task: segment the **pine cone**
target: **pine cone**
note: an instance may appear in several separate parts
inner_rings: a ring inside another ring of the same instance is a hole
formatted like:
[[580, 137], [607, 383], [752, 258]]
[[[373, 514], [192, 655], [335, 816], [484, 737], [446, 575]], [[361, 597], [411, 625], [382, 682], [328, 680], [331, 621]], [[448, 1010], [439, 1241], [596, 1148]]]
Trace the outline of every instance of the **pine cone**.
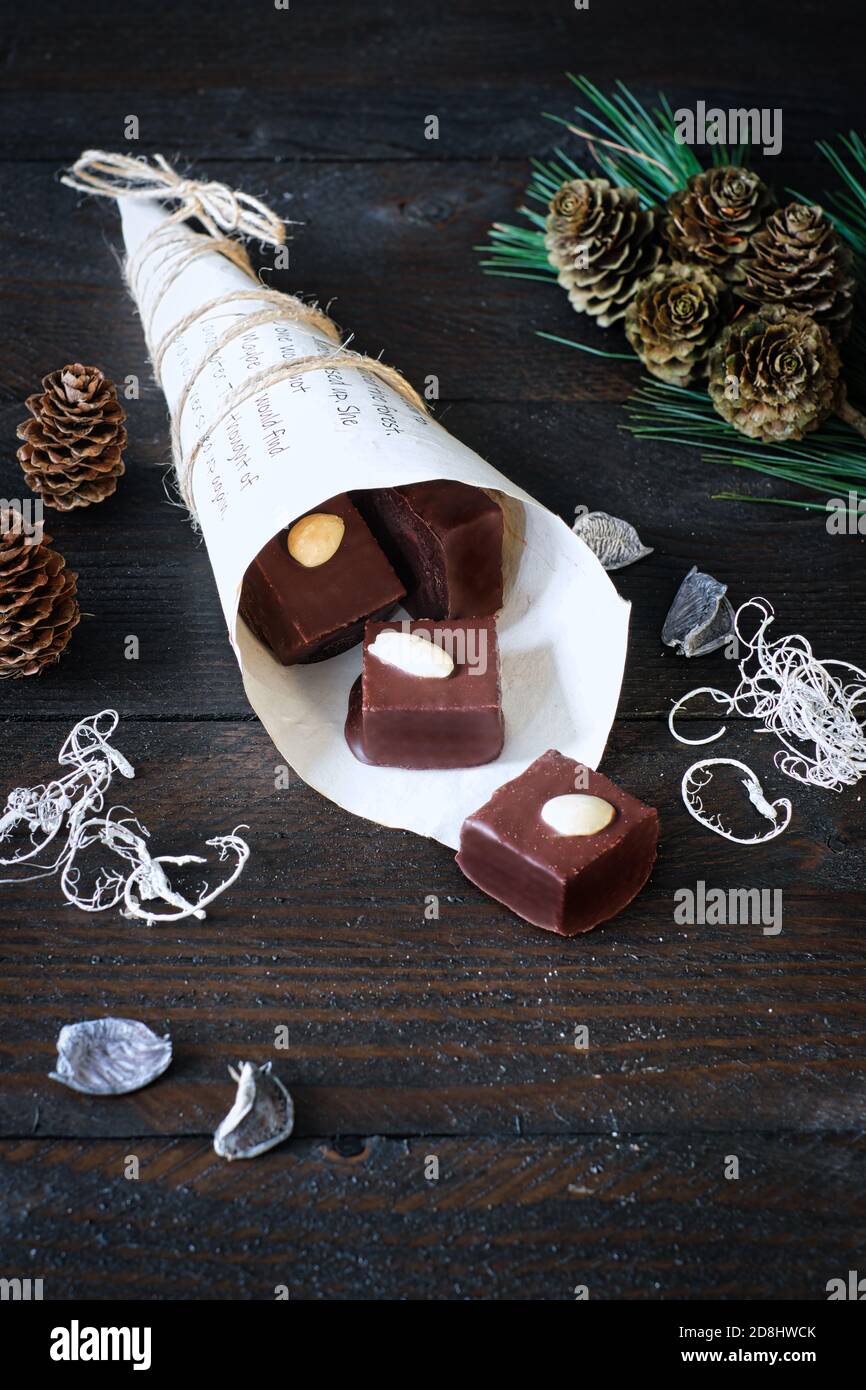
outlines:
[[563, 184], [550, 203], [545, 242], [549, 261], [558, 272], [559, 283], [566, 289], [574, 309], [592, 315], [603, 328], [622, 318], [639, 280], [654, 268], [662, 254], [655, 235], [657, 213], [652, 209], [642, 209], [635, 189], [614, 187], [605, 179], [572, 180]]
[[759, 177], [751, 171], [733, 166], [718, 166], [691, 176], [685, 188], [675, 191], [667, 200], [662, 232], [673, 260], [701, 264], [726, 278], [730, 277], [737, 259], [747, 251], [750, 237], [760, 227], [770, 207], [770, 193]]
[[25, 403], [34, 418], [20, 423], [16, 433], [24, 441], [17, 453], [30, 488], [42, 497], [45, 504], [63, 511], [92, 504], [112, 494], [125, 470], [121, 455], [127, 441], [125, 413], [119, 403], [115, 387], [98, 368], [73, 363], [43, 378], [43, 392], [31, 395]]
[[850, 273], [852, 253], [833, 228], [832, 224], [820, 207], [793, 202], [771, 214], [764, 227], [752, 238], [749, 250], [738, 263], [735, 289], [741, 298], [756, 304], [780, 303], [795, 311], [808, 314], [827, 327], [837, 343], [846, 336], [850, 327], [856, 281]]
[[844, 401], [840, 356], [827, 330], [808, 316], [771, 304], [725, 328], [709, 356], [709, 392], [715, 408], [730, 425], [751, 438], [771, 442], [798, 440], [819, 427]]
[[730, 312], [731, 299], [722, 282], [714, 275], [702, 267], [675, 264], [658, 266], [640, 285], [626, 312], [624, 328], [630, 345], [649, 371], [661, 380], [678, 385], [686, 385], [706, 372], [706, 358]]
[[50, 537], [44, 534], [36, 541], [25, 533], [20, 512], [3, 507], [0, 511], [0, 677], [34, 675], [58, 660], [79, 620], [79, 606], [76, 598], [77, 576], [66, 569], [63, 557], [49, 547]]

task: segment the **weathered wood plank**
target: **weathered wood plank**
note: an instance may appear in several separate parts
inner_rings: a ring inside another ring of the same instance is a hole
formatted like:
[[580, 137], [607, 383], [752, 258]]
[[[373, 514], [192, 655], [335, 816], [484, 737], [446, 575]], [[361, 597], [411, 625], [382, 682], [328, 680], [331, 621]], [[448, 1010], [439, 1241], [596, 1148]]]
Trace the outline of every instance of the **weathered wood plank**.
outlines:
[[[838, 797], [797, 788], [772, 769], [769, 742], [740, 726], [712, 750], [751, 761], [771, 795], [792, 795], [793, 827], [768, 848], [741, 851], [699, 829], [681, 807], [677, 786], [692, 753], [672, 744], [662, 721], [671, 700], [695, 683], [732, 685], [734, 667], [720, 655], [688, 664], [662, 651], [659, 628], [678, 581], [693, 562], [725, 579], [736, 602], [760, 592], [777, 604], [780, 631], [803, 630], [823, 654], [863, 663], [864, 539], [827, 537], [820, 517], [709, 500], [713, 490], [770, 491], [753, 475], [703, 467], [692, 452], [635, 442], [617, 428], [638, 370], [538, 340], [539, 328], [619, 351], [622, 338], [583, 327], [557, 288], [483, 278], [474, 247], [520, 203], [530, 154], [546, 154], [562, 134], [538, 113], [572, 106], [563, 68], [584, 69], [604, 87], [623, 75], [641, 97], [783, 108], [784, 156], [762, 166], [775, 183], [818, 194], [832, 183], [811, 142], [861, 123], [859, 8], [806, 4], [791, 24], [740, 0], [696, 24], [691, 0], [671, 0], [662, 14], [635, 0], [579, 12], [558, 0], [399, 4], [260, 7], [242, 23], [231, 0], [197, 8], [155, 4], [134, 21], [103, 0], [75, 13], [52, 1], [0, 19], [4, 159], [0, 163], [0, 425], [7, 438], [0, 493], [21, 495], [13, 431], [41, 374], [75, 355], [142, 379], [142, 400], [131, 403], [129, 472], [116, 498], [88, 514], [51, 518], [48, 527], [80, 576], [84, 621], [63, 664], [40, 680], [4, 684], [0, 789], [44, 778], [73, 719], [110, 703], [122, 712], [119, 742], [140, 770], [125, 794], [164, 850], [197, 849], [208, 835], [247, 821], [254, 854], [242, 879], [202, 923], [161, 930], [71, 912], [49, 882], [0, 890], [0, 1142], [2, 1271], [46, 1278], [46, 1297], [270, 1298], [280, 1282], [297, 1298], [568, 1298], [582, 1281], [595, 1298], [812, 1298], [856, 1263], [864, 1232], [863, 801], [855, 788]], [[289, 270], [265, 278], [328, 303], [359, 349], [383, 354], [417, 384], [438, 375], [443, 423], [566, 518], [578, 502], [629, 517], [656, 554], [615, 580], [634, 610], [622, 705], [603, 767], [662, 811], [663, 847], [650, 888], [618, 922], [581, 941], [560, 942], [522, 924], [466, 884], [443, 847], [347, 817], [295, 780], [276, 791], [273, 747], [248, 713], [203, 549], [164, 498], [159, 466], [168, 457], [164, 407], [146, 367], [140, 328], [117, 273], [118, 222], [111, 208], [74, 199], [54, 171], [90, 145], [173, 154], [262, 197], [297, 221]], [[47, 1080], [60, 1025], [108, 1011], [142, 1017], [173, 1035], [177, 1058], [165, 1079], [135, 1096], [97, 1102]], [[240, 1056], [273, 1061], [297, 1097], [297, 1139], [261, 1161], [229, 1168], [214, 1158], [207, 1138], [232, 1097], [224, 1065]], [[674, 922], [675, 892], [697, 884], [783, 890], [783, 929]], [[138, 1183], [120, 1176], [127, 1153], [142, 1159]], [[439, 1185], [424, 1182], [426, 1154], [440, 1157]], [[423, 920], [427, 894], [440, 896], [441, 920]], [[141, 139], [126, 145], [122, 122], [137, 114]], [[740, 1181], [721, 1176], [728, 1154], [740, 1156]], [[140, 638], [140, 660], [124, 659], [127, 635]], [[426, 115], [439, 117], [439, 140], [424, 139]], [[589, 1027], [589, 1050], [574, 1048], [577, 1026]], [[288, 1051], [273, 1048], [279, 1026], [289, 1028]], [[334, 1134], [379, 1136], [336, 1144]]]
[[[861, 1134], [798, 1138], [720, 1133], [704, 1139], [458, 1140], [435, 1135], [398, 1143], [381, 1137], [344, 1143], [295, 1141], [248, 1164], [226, 1165], [205, 1141], [61, 1142], [24, 1141], [0, 1144], [0, 1168], [5, 1196], [0, 1213], [0, 1243], [4, 1272], [43, 1279], [45, 1299], [271, 1299], [282, 1285], [293, 1299], [574, 1299], [576, 1285], [586, 1285], [590, 1299], [825, 1299], [827, 1281], [858, 1265], [866, 1215], [866, 1144]], [[432, 1156], [439, 1162], [438, 1182], [425, 1179], [425, 1165]], [[125, 1177], [132, 1154], [139, 1162], [138, 1180]], [[724, 1177], [733, 1156], [739, 1163], [739, 1178]]]
[[[371, 159], [489, 158], [549, 151], [560, 134], [539, 116], [545, 109], [568, 113], [577, 98], [564, 78], [565, 69], [584, 70], [605, 89], [625, 75], [643, 101], [651, 103], [661, 87], [677, 102], [693, 105], [698, 99], [747, 107], [757, 103], [784, 109], [785, 152], [857, 122], [860, 39], [856, 6], [834, 4], [830, 23], [823, 8], [799, 9], [797, 24], [780, 24], [742, 0], [696, 21], [689, 0], [667, 0], [663, 11], [648, 10], [644, 0], [620, 0], [615, 12], [598, 5], [581, 11], [558, 0], [539, 0], [529, 12], [521, 0], [481, 0], [445, 8], [435, 0], [356, 6], [316, 6], [296, 0], [284, 11], [265, 3], [241, 23], [233, 0], [213, 0], [203, 9], [157, 4], [149, 7], [147, 26], [121, 22], [113, 0], [95, 0], [77, 17], [73, 33], [57, 0], [48, 0], [36, 10], [3, 15], [6, 62], [0, 72], [0, 92], [14, 98], [15, 120], [4, 124], [5, 156], [69, 158], [85, 145], [113, 148], [124, 140], [126, 116], [133, 113], [140, 121], [140, 146], [189, 157]], [[429, 113], [440, 117], [439, 140], [425, 139], [424, 120]], [[801, 81], [804, 35], [808, 35], [808, 87]], [[769, 73], [765, 52], [774, 54]]]
[[[225, 1066], [241, 1056], [275, 1060], [299, 1098], [299, 1133], [525, 1132], [847, 1128], [858, 1125], [866, 1095], [862, 933], [857, 922], [863, 882], [862, 813], [854, 792], [839, 798], [793, 791], [796, 824], [772, 845], [744, 853], [695, 826], [679, 803], [679, 779], [690, 758], [646, 724], [618, 725], [604, 767], [661, 808], [663, 843], [651, 886], [619, 920], [588, 937], [564, 941], [527, 927], [465, 882], [446, 848], [351, 818], [293, 779], [290, 790], [274, 790], [274, 750], [259, 728], [209, 724], [126, 725], [117, 741], [139, 770], [122, 794], [152, 831], [155, 847], [169, 853], [196, 851], [207, 837], [246, 821], [253, 855], [243, 877], [202, 922], [152, 930], [109, 913], [90, 918], [63, 906], [52, 882], [0, 890], [4, 926], [0, 1022], [4, 1134], [198, 1134], [211, 1131], [226, 1101]], [[108, 1013], [143, 1018], [175, 1039], [177, 1061], [163, 1082], [137, 1095], [108, 1101], [83, 1098], [46, 1079], [62, 1023]], [[674, 919], [676, 890], [702, 881], [712, 887], [782, 888], [782, 932], [767, 935], [761, 925], [680, 925]], [[6, 743], [4, 781], [36, 781], [47, 773], [61, 737], [58, 726], [45, 723]], [[766, 772], [767, 753], [750, 752], [775, 795], [782, 779]], [[590, 1050], [576, 1051], [574, 1033], [579, 1024], [590, 1028]], [[440, 921], [424, 921], [425, 898], [440, 898]], [[275, 1051], [276, 1029], [288, 1028], [289, 1051]]]

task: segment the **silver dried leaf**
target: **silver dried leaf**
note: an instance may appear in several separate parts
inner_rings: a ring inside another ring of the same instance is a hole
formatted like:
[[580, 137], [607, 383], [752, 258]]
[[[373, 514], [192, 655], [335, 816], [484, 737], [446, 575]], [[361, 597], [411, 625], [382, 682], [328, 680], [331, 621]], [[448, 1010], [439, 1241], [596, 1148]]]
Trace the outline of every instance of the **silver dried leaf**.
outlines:
[[214, 1136], [214, 1148], [217, 1154], [229, 1160], [254, 1157], [279, 1144], [291, 1134], [294, 1121], [294, 1109], [291, 1096], [279, 1080], [271, 1074], [271, 1062], [259, 1067], [252, 1063], [240, 1063], [240, 1074], [229, 1068], [230, 1074], [238, 1085], [234, 1104], [217, 1129]]
[[572, 528], [594, 553], [606, 571], [618, 570], [630, 565], [652, 553], [652, 548], [644, 546], [636, 530], [630, 523], [602, 511], [591, 511], [577, 517]]
[[57, 1070], [50, 1073], [51, 1078], [81, 1093], [92, 1095], [125, 1094], [142, 1088], [164, 1073], [172, 1059], [172, 1046], [168, 1035], [160, 1037], [143, 1023], [134, 1020], [106, 1017], [64, 1026], [59, 1033]]
[[662, 641], [687, 657], [702, 656], [726, 644], [734, 629], [734, 611], [726, 596], [727, 586], [693, 566], [681, 584], [666, 618], [662, 632]]

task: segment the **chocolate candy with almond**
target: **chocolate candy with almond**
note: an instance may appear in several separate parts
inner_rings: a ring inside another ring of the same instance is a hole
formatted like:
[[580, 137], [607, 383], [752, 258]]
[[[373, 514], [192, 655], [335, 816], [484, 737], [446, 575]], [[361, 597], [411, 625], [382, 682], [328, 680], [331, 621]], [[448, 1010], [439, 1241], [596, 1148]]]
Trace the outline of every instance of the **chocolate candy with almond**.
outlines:
[[281, 531], [264, 546], [244, 574], [239, 614], [283, 665], [322, 661], [360, 642], [367, 618], [388, 616], [404, 595], [404, 588], [367, 525], [346, 494], [334, 497]]
[[368, 623], [365, 631], [362, 675], [351, 689], [345, 732], [350, 749], [360, 761], [382, 766], [431, 769], [469, 767], [493, 761], [501, 752], [504, 736], [500, 692], [498, 649], [494, 618]]
[[534, 925], [566, 936], [586, 932], [622, 911], [646, 883], [655, 861], [658, 837], [657, 810], [644, 804], [599, 773], [550, 749], [518, 776], [497, 789], [486, 804], [464, 820], [457, 862], [463, 873], [482, 890]]

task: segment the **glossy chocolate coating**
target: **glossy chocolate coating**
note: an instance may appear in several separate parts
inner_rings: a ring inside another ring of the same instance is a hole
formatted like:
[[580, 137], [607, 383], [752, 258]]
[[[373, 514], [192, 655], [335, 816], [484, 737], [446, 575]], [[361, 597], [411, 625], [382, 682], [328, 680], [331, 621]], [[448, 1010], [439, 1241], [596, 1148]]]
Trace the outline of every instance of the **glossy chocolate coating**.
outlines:
[[372, 489], [352, 495], [406, 588], [405, 609], [417, 618], [478, 617], [495, 614], [502, 605], [502, 571], [503, 515], [500, 506], [480, 489], [446, 479], [394, 488]]
[[[350, 749], [360, 761], [381, 766], [434, 769], [476, 766], [494, 760], [502, 750], [504, 734], [500, 697], [498, 649], [494, 618], [466, 620], [416, 621], [407, 624], [368, 622], [365, 632], [363, 673], [351, 690], [345, 732]], [[369, 648], [380, 632], [387, 629], [430, 632], [456, 661], [452, 675], [442, 679], [410, 675], [371, 654]], [[477, 658], [484, 654], [486, 670]]]
[[386, 617], [403, 597], [404, 588], [364, 521], [345, 493], [320, 504], [314, 511], [338, 515], [346, 525], [341, 544], [331, 558], [320, 565], [307, 568], [290, 556], [287, 546], [288, 529], [281, 530], [259, 553], [245, 573], [239, 611], [245, 622], [283, 665], [321, 661], [345, 650], [361, 641], [365, 621], [370, 617]]
[[[496, 790], [488, 802], [464, 821], [457, 861], [463, 873], [477, 886], [531, 924], [566, 936], [588, 931], [622, 911], [646, 883], [655, 860], [658, 837], [658, 813], [592, 770], [550, 749], [521, 775]], [[602, 798], [617, 810], [611, 823], [594, 835], [562, 836], [545, 823], [540, 814], [547, 800], [579, 791]]]

